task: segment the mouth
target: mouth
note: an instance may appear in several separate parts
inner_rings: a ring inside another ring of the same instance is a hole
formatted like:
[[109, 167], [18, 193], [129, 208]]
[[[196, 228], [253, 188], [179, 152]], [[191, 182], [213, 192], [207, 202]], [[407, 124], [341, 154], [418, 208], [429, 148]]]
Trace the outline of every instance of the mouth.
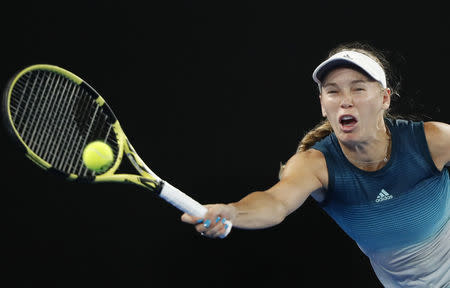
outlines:
[[339, 117], [339, 122], [341, 126], [341, 129], [345, 132], [349, 132], [353, 130], [358, 122], [357, 118], [355, 116], [348, 114], [347, 114]]

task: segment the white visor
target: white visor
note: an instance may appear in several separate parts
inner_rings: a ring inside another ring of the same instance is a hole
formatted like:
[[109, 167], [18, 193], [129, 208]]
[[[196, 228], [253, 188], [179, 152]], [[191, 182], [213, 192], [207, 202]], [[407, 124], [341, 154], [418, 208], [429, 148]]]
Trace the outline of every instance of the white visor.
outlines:
[[326, 74], [333, 69], [342, 65], [350, 63], [360, 68], [364, 71], [370, 76], [374, 79], [382, 84], [383, 88], [387, 88], [386, 79], [385, 73], [382, 67], [374, 60], [368, 56], [364, 54], [354, 51], [342, 51], [332, 56], [320, 64], [314, 71], [312, 76], [315, 82], [321, 87], [321, 81]]

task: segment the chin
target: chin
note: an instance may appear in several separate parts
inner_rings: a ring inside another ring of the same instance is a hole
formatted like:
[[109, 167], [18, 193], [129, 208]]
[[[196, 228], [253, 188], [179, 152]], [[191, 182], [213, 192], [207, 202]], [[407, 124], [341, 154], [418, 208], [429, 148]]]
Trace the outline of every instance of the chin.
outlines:
[[336, 135], [339, 140], [340, 141], [347, 144], [351, 144], [361, 142], [361, 138], [358, 132], [356, 131], [346, 132], [339, 130], [339, 133], [336, 133]]

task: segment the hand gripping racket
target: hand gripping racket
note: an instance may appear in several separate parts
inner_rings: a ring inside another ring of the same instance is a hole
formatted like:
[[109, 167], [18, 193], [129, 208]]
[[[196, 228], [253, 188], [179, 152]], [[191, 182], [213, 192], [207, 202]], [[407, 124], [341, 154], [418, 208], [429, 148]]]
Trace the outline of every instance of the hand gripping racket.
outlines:
[[[167, 182], [158, 177], [143, 161], [137, 154], [128, 140], [113, 112], [102, 97], [90, 86], [76, 75], [62, 68], [51, 65], [33, 65], [18, 72], [9, 82], [4, 92], [2, 113], [9, 132], [17, 144], [22, 148], [26, 156], [41, 168], [70, 180], [95, 183], [108, 182], [133, 183], [155, 193], [160, 197], [182, 211], [197, 217], [203, 217], [208, 210], [199, 203]], [[85, 146], [95, 140], [102, 140], [112, 148], [114, 155], [114, 162], [106, 172], [97, 172], [87, 169], [82, 160], [82, 154]], [[116, 174], [124, 155], [125, 154], [139, 174]], [[228, 227], [224, 237], [230, 232], [232, 224], [228, 221]]]

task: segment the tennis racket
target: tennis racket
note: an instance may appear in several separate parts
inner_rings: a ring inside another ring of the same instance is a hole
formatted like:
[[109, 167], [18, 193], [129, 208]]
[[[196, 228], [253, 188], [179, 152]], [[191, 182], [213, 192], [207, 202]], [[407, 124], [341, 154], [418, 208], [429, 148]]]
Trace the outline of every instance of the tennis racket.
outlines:
[[[208, 209], [167, 182], [158, 177], [144, 162], [138, 155], [128, 140], [115, 115], [103, 98], [88, 84], [74, 74], [57, 66], [43, 64], [30, 66], [20, 71], [13, 76], [5, 89], [2, 109], [4, 122], [14, 141], [20, 146], [27, 157], [40, 167], [52, 173], [70, 180], [91, 183], [107, 182], [130, 183], [140, 186], [156, 194], [161, 198], [180, 210], [196, 217], [204, 217]], [[114, 155], [114, 162], [108, 170], [103, 172], [96, 172], [88, 169], [83, 163], [82, 154], [85, 146], [94, 140], [102, 140], [112, 148]], [[124, 153], [139, 174], [122, 174], [116, 173], [122, 161]], [[231, 229], [231, 222], [227, 221], [228, 228], [222, 238], [227, 236]]]

